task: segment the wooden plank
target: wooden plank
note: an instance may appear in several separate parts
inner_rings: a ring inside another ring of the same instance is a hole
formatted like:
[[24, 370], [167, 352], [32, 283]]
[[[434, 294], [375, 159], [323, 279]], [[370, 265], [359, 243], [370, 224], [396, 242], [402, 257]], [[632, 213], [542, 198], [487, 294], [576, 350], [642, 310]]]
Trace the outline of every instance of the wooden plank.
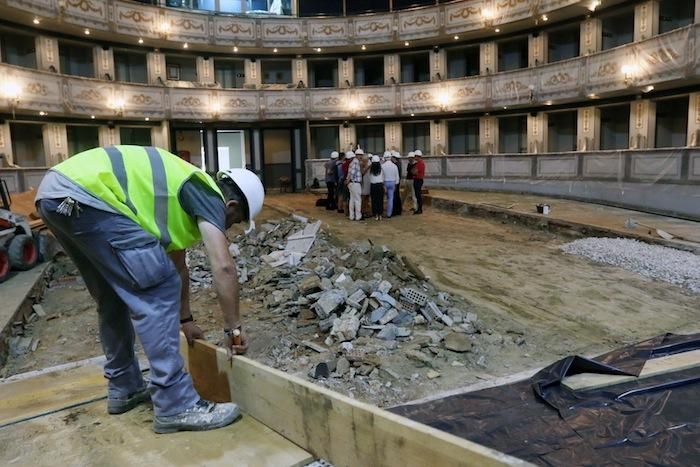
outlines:
[[85, 366], [47, 373], [34, 377], [0, 384], [0, 427], [71, 406], [107, 397], [107, 383], [103, 375], [102, 367], [97, 364], [90, 364]]
[[189, 346], [183, 334], [180, 332], [180, 341], [181, 353], [185, 361], [185, 367], [192, 377], [195, 387], [200, 395], [204, 399], [216, 402], [229, 402], [231, 399], [228, 377], [225, 372], [219, 371], [216, 367], [211, 365], [210, 362], [216, 362], [216, 347], [201, 347], [200, 351], [192, 352], [188, 351]]
[[0, 465], [22, 465], [43, 466], [50, 465], [118, 467], [127, 466], [222, 466], [301, 467], [314, 459], [311, 455], [254, 419], [244, 415], [240, 420], [225, 428], [201, 432], [184, 432], [159, 436], [152, 431], [152, 409], [146, 403], [123, 415], [109, 416], [102, 401], [32, 419], [0, 430]]
[[[224, 387], [218, 375], [222, 373], [227, 375], [231, 397], [244, 411], [298, 445], [319, 457], [325, 458], [337, 466], [399, 466], [404, 467], [434, 465], [443, 467], [452, 466], [521, 466], [530, 464], [477, 444], [355, 400], [274, 369], [244, 357], [229, 358], [227, 351], [202, 341], [196, 341], [194, 346], [180, 346], [188, 352], [191, 366], [196, 353], [207, 357], [197, 356], [198, 365], [203, 365], [196, 381], [197, 387], [215, 391], [223, 391]], [[206, 375], [215, 375], [207, 380]]]
[[700, 366], [700, 350], [694, 350], [677, 354], [651, 359], [646, 362], [638, 377], [631, 376], [606, 375], [590, 373], [584, 373], [567, 377], [562, 380], [561, 384], [569, 389], [576, 391], [589, 390], [621, 384], [672, 372], [679, 371]]

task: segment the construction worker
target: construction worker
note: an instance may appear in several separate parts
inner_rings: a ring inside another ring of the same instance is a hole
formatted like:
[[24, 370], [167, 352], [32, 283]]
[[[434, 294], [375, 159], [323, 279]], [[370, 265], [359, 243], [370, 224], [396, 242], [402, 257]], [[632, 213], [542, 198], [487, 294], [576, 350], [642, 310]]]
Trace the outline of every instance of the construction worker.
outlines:
[[[248, 221], [254, 229], [253, 219], [262, 209], [264, 194], [262, 183], [254, 173], [244, 169], [231, 169], [220, 172], [215, 181], [203, 171], [161, 148], [135, 146], [111, 146], [82, 152], [53, 167], [45, 176], [38, 190], [37, 207], [41, 217], [79, 269], [90, 293], [98, 305], [100, 338], [106, 358], [104, 373], [108, 381], [107, 409], [110, 414], [123, 413], [152, 398], [154, 409], [154, 432], [163, 433], [190, 430], [207, 430], [229, 425], [241, 415], [236, 404], [216, 404], [201, 399], [184, 369], [179, 349], [179, 330], [183, 331], [188, 341], [204, 336], [195, 324], [189, 308], [189, 279], [184, 250], [202, 239], [211, 264], [214, 282], [223, 316], [226, 345], [233, 353], [242, 354], [247, 350], [248, 340], [241, 321], [237, 271], [228, 249], [229, 244], [224, 232], [231, 224]], [[150, 385], [146, 386], [134, 352], [135, 334], [139, 337], [150, 364]]]

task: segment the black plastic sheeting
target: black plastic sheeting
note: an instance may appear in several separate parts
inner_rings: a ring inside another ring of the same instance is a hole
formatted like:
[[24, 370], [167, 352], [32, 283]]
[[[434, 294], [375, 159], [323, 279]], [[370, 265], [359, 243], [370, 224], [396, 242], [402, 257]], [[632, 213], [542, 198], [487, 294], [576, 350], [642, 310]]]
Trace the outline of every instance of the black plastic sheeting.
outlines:
[[575, 356], [563, 359], [538, 372], [530, 380], [458, 395], [420, 404], [395, 407], [390, 411], [536, 464], [548, 466], [700, 466], [700, 368], [689, 369], [609, 387], [586, 391], [572, 391], [559, 384], [564, 377], [582, 373], [628, 374], [637, 376], [648, 359], [700, 349], [700, 334], [688, 335], [667, 334], [590, 359]]

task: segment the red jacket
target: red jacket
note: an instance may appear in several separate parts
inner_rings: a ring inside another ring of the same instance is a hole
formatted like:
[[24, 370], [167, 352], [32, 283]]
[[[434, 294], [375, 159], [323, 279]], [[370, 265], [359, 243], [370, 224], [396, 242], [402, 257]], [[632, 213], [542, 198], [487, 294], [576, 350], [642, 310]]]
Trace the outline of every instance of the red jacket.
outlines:
[[414, 179], [424, 179], [425, 175], [425, 162], [421, 159], [420, 159], [416, 161], [416, 162], [413, 169], [414, 173]]

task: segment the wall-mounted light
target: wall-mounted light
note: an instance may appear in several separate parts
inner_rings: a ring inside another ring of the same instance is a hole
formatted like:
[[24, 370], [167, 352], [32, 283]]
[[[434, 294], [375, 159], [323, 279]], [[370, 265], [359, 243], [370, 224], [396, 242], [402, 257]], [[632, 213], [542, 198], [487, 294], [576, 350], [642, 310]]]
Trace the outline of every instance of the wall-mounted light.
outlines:
[[495, 18], [495, 13], [493, 9], [489, 8], [483, 8], [481, 11], [481, 17], [484, 22], [488, 25], [488, 24], [492, 23]]
[[8, 106], [12, 109], [13, 119], [15, 116], [15, 111], [20, 101], [22, 88], [18, 82], [11, 79], [6, 81], [5, 81], [0, 84], [0, 95], [7, 100]]
[[439, 104], [442, 109], [442, 110], [446, 110], [449, 104], [450, 99], [447, 91], [443, 89], [439, 94], [437, 99]]
[[214, 119], [218, 119], [221, 113], [221, 106], [219, 102], [213, 102], [211, 106], [211, 112]]
[[358, 112], [359, 108], [359, 102], [355, 99], [350, 99], [348, 102], [348, 109], [351, 115], [355, 115]]
[[117, 115], [121, 116], [123, 113], [125, 105], [125, 102], [123, 98], [118, 97], [112, 99], [109, 104], [109, 107], [114, 110]]
[[601, 0], [592, 0], [588, 7], [588, 9], [592, 12], [596, 10], [601, 4], [602, 3]]
[[636, 79], [638, 75], [640, 70], [638, 64], [626, 64], [621, 66], [620, 70], [623, 75], [625, 84], [632, 85]]
[[157, 31], [161, 38], [167, 38], [168, 35], [170, 31], [170, 25], [166, 20], [162, 20], [164, 21], [161, 21], [157, 28]]

